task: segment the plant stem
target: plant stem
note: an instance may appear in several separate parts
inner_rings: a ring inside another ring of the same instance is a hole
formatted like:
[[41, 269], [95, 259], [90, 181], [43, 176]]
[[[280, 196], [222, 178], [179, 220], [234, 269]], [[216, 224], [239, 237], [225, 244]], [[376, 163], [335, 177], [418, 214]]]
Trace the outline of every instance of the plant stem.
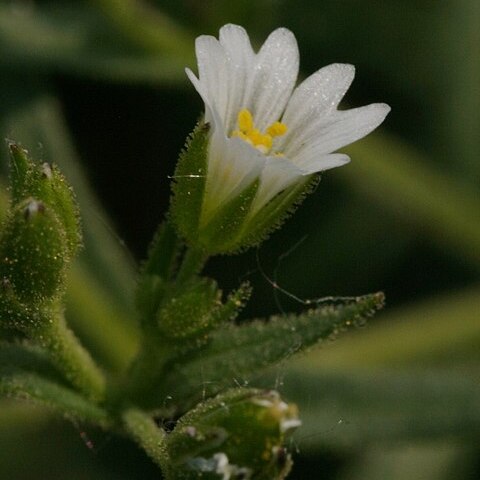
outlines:
[[142, 447], [150, 458], [165, 472], [168, 464], [169, 460], [165, 444], [166, 433], [160, 428], [156, 424], [151, 417], [141, 410], [132, 408], [125, 411], [122, 416], [125, 428], [132, 438], [136, 441], [138, 445]]
[[200, 272], [204, 266], [209, 256], [202, 250], [193, 248], [189, 248], [186, 252], [184, 256], [183, 260], [176, 277], [176, 282], [177, 288], [182, 286], [184, 284], [194, 276]]
[[96, 402], [100, 402], [104, 399], [106, 383], [104, 375], [95, 363], [87, 350], [82, 346], [72, 330], [70, 330], [65, 321], [63, 314], [60, 312], [52, 318], [39, 323], [36, 328], [29, 331], [32, 338], [41, 346], [47, 350], [53, 363], [73, 385], [90, 399]]

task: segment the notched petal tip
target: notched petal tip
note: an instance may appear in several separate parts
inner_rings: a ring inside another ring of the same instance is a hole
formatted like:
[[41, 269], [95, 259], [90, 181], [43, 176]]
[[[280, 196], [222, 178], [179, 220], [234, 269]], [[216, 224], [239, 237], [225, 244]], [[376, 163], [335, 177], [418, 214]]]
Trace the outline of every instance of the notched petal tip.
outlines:
[[222, 26], [219, 31], [219, 37], [221, 44], [223, 39], [232, 35], [236, 35], [234, 36], [240, 35], [244, 37], [249, 38], [248, 34], [244, 27], [234, 24], [227, 24], [223, 26]]

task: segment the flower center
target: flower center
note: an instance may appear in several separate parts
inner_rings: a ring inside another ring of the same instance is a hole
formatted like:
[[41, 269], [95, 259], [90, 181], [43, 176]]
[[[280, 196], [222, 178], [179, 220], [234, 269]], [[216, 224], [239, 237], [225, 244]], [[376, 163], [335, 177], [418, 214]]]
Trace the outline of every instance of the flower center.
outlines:
[[[247, 142], [259, 150], [264, 154], [268, 154], [272, 148], [273, 142], [273, 138], [284, 135], [287, 131], [287, 126], [283, 123], [277, 121], [268, 126], [264, 133], [255, 127], [254, 121], [251, 112], [247, 109], [243, 109], [238, 113], [237, 120], [238, 129], [231, 132], [231, 137], [237, 137]], [[275, 155], [281, 155], [281, 152], [275, 152]]]

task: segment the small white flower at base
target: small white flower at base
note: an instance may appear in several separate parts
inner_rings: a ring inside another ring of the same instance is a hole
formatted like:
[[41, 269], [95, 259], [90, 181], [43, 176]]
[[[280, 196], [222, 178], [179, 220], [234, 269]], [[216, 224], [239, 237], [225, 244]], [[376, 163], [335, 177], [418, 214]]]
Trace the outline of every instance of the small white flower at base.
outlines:
[[229, 24], [221, 28], [218, 41], [214, 36], [199, 36], [195, 42], [199, 74], [198, 78], [187, 68], [187, 75], [205, 103], [205, 121], [212, 126], [208, 157], [206, 186], [201, 223], [208, 223], [219, 207], [237, 196], [258, 178], [260, 183], [249, 213], [250, 218], [281, 191], [312, 174], [346, 164], [350, 160], [347, 155], [333, 152], [363, 137], [380, 125], [390, 110], [388, 105], [379, 103], [353, 109], [340, 111], [336, 108], [354, 79], [354, 66], [346, 64], [333, 64], [322, 68], [305, 80], [295, 89], [299, 66], [299, 54], [296, 39], [288, 29], [280, 28], [271, 33], [257, 54], [253, 51], [248, 35], [242, 27]]

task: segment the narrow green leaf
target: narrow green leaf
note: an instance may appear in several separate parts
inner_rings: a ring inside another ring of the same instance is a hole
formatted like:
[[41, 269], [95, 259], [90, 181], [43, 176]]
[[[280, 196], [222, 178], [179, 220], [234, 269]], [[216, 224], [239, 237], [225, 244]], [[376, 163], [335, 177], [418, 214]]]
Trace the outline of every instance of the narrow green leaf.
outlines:
[[47, 377], [60, 383], [62, 381], [61, 377], [52, 365], [45, 351], [35, 346], [25, 343], [9, 343], [4, 341], [0, 341], [0, 368], [19, 369], [25, 371], [38, 373], [43, 377]]
[[76, 418], [83, 421], [87, 421], [97, 425], [105, 427], [110, 424], [110, 420], [106, 412], [77, 393], [62, 385], [42, 377], [35, 373], [23, 371], [20, 369], [5, 367], [0, 367], [0, 395], [10, 397], [30, 400], [45, 405], [54, 410], [64, 414], [68, 417]]
[[428, 365], [442, 363], [449, 366], [453, 361], [459, 362], [466, 358], [478, 358], [480, 339], [480, 324], [479, 320], [480, 302], [480, 289], [478, 286], [447, 295], [437, 296], [390, 312], [386, 312], [382, 322], [362, 331], [353, 332], [338, 342], [318, 352], [312, 352], [308, 356], [294, 360], [297, 366], [311, 372], [323, 369], [342, 369], [402, 366], [423, 364]]
[[334, 338], [342, 331], [349, 327], [359, 325], [383, 306], [384, 294], [378, 293], [357, 298], [355, 302], [343, 305], [321, 307], [297, 316], [293, 315], [273, 317], [267, 322], [257, 320], [240, 326], [232, 325], [216, 332], [207, 346], [187, 360], [185, 364], [173, 365], [166, 378], [163, 380], [158, 398], [163, 398], [168, 395], [174, 398], [176, 402], [189, 404], [194, 400], [199, 400], [202, 395], [211, 395], [236, 382], [247, 380], [267, 367], [275, 364], [324, 340]]

